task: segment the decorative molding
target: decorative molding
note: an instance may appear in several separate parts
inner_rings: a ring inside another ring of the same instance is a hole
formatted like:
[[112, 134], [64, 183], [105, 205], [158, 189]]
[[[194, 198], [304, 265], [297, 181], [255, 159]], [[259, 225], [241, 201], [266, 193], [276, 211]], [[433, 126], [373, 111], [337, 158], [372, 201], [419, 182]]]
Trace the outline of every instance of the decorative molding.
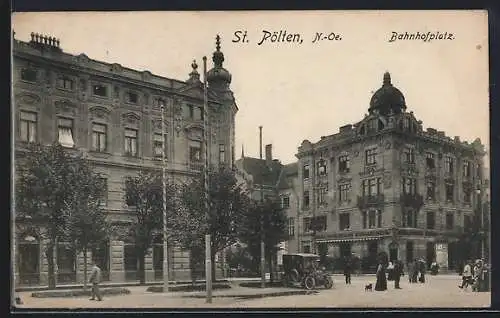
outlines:
[[117, 73], [121, 73], [123, 71], [123, 67], [118, 63], [113, 63], [111, 66], [111, 71]]
[[122, 115], [122, 119], [124, 123], [134, 124], [138, 124], [141, 118], [140, 117], [137, 113], [133, 112], [128, 112]]
[[106, 107], [99, 105], [95, 105], [97, 106], [92, 106], [89, 108], [89, 112], [92, 116], [94, 118], [108, 119], [108, 117], [111, 111]]
[[385, 171], [383, 174], [383, 179], [384, 189], [388, 189], [392, 187], [392, 173], [389, 171]]
[[[152, 127], [154, 131], [161, 131], [162, 129], [162, 120], [157, 118], [151, 120], [152, 123]], [[165, 132], [163, 133], [168, 133], [170, 124], [166, 119], [164, 122], [165, 128]]]
[[203, 139], [203, 126], [198, 124], [189, 124], [185, 126], [184, 129], [187, 133], [187, 138], [191, 140], [202, 141]]
[[65, 100], [67, 99], [63, 100], [59, 100], [54, 102], [54, 103], [56, 110], [57, 113], [69, 113], [73, 115], [77, 114], [76, 113], [77, 105], [69, 100]]
[[41, 101], [41, 97], [35, 94], [29, 93], [21, 93], [17, 95], [16, 96], [16, 103], [27, 104], [39, 104]]

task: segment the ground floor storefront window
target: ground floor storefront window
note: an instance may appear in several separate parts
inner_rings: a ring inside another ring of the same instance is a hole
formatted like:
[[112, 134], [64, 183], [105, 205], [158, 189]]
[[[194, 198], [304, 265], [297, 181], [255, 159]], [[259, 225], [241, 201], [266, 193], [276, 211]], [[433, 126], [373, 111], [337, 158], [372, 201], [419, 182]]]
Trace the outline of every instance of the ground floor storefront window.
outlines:
[[57, 283], [72, 283], [76, 282], [76, 251], [69, 244], [63, 243], [59, 243], [57, 246], [57, 265], [58, 269], [57, 274]]

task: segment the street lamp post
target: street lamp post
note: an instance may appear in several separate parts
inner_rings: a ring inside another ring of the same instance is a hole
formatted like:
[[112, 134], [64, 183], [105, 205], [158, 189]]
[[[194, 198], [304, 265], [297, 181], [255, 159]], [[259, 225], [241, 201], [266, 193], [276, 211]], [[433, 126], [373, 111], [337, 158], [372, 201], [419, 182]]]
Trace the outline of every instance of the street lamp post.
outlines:
[[165, 128], [165, 119], [164, 113], [165, 107], [162, 101], [161, 106], [161, 114], [162, 143], [162, 183], [163, 217], [163, 281], [163, 291], [168, 293], [169, 289], [169, 285], [168, 287], [169, 279], [168, 253], [168, 245], [167, 222], [167, 208], [166, 177], [166, 168], [165, 151], [166, 147]]
[[203, 136], [205, 156], [204, 157], [204, 197], [205, 209], [207, 224], [207, 232], [205, 236], [205, 256], [206, 296], [206, 303], [212, 303], [212, 272], [211, 249], [211, 239], [209, 225], [209, 210], [210, 206], [209, 195], [209, 153], [208, 130], [209, 126], [208, 107], [207, 66], [207, 59], [205, 55], [203, 58], [204, 74], [204, 93], [203, 122]]
[[480, 237], [481, 249], [480, 251], [481, 255], [481, 259], [484, 259], [484, 236], [484, 215], [482, 207], [481, 186], [479, 184], [476, 190], [477, 196], [477, 213], [479, 213], [480, 219]]
[[[264, 197], [263, 182], [261, 179], [260, 192], [260, 211], [261, 215], [260, 224], [260, 236], [261, 242], [260, 241], [261, 263], [261, 288], [265, 288], [266, 275], [265, 268], [265, 253], [264, 232], [263, 219], [265, 211], [264, 210]], [[264, 159], [263, 158], [262, 153], [262, 126], [259, 126], [260, 148], [260, 160]]]

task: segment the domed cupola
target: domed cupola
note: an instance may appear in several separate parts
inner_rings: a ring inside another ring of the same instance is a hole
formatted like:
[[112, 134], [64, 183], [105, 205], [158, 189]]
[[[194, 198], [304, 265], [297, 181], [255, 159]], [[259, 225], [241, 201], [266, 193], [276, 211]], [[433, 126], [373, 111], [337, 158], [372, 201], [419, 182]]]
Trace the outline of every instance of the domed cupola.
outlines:
[[405, 99], [401, 91], [392, 85], [391, 81], [390, 72], [385, 72], [383, 79], [383, 83], [382, 87], [375, 92], [372, 97], [370, 102], [369, 113], [375, 113], [377, 112], [382, 115], [388, 115], [391, 111], [396, 114], [403, 112], [406, 108]]
[[214, 63], [214, 67], [207, 72], [207, 80], [210, 87], [217, 89], [228, 89], [231, 82], [232, 77], [230, 73], [224, 67], [223, 69], [224, 56], [220, 49], [221, 48], [220, 43], [220, 37], [218, 34], [216, 37], [216, 50], [213, 54], [212, 59]]

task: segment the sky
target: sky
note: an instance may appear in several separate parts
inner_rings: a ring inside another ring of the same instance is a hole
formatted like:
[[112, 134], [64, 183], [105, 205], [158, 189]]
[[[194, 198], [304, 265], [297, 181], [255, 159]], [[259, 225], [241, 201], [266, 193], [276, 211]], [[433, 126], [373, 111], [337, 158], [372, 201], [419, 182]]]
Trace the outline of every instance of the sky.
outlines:
[[[221, 49], [225, 57], [224, 66], [232, 75], [231, 89], [234, 93], [239, 110], [236, 117], [236, 158], [240, 157], [242, 144], [246, 156], [259, 157], [259, 126], [263, 125], [263, 144], [273, 144], [273, 157], [286, 164], [296, 161], [297, 149], [305, 139], [315, 142], [323, 136], [337, 133], [340, 126], [359, 122], [368, 111], [371, 94], [381, 87], [384, 72], [390, 71], [393, 85], [404, 93], [408, 110], [423, 122], [424, 129], [431, 127], [470, 142], [479, 137], [489, 151], [488, 28], [487, 11], [337, 11], [181, 12], [88, 12], [16, 13], [11, 17], [16, 39], [29, 41], [31, 31], [59, 37], [61, 49], [74, 55], [85, 53], [89, 58], [140, 70], [148, 70], [154, 74], [186, 81], [191, 70], [192, 59], [196, 59], [202, 71], [202, 57], [207, 56], [211, 69], [216, 34], [221, 35]], [[390, 40], [394, 32], [445, 35], [443, 40]], [[300, 35], [301, 42], [271, 42], [271, 36], [259, 46], [264, 31]], [[235, 32], [247, 30], [247, 41], [236, 42]], [[312, 43], [317, 33], [321, 33], [328, 38]]]

